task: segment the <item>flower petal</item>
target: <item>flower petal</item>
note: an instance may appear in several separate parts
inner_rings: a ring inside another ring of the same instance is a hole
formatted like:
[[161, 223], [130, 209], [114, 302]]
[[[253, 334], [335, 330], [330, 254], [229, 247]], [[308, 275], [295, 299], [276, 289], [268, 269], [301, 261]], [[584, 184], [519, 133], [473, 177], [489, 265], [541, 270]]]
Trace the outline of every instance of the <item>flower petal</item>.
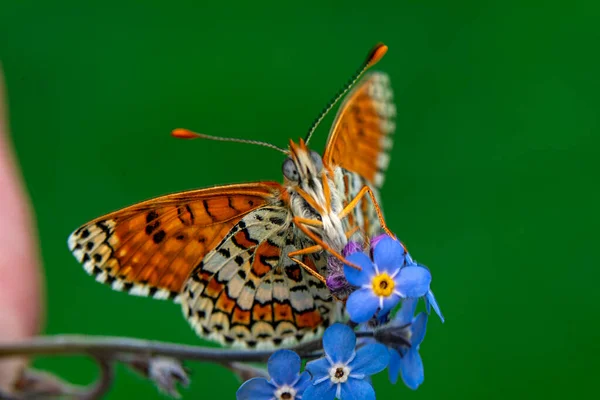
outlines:
[[323, 382], [316, 385], [310, 385], [304, 392], [302, 396], [302, 400], [334, 400], [336, 393], [336, 385], [331, 384], [331, 379]]
[[376, 236], [371, 239], [370, 244], [371, 249], [374, 250], [380, 241], [385, 238], [390, 238], [390, 236], [389, 235], [384, 233]]
[[346, 363], [352, 356], [354, 354], [356, 342], [356, 337], [354, 331], [346, 325], [340, 323], [336, 323], [328, 328], [323, 335], [323, 347], [327, 355], [331, 358], [334, 363]]
[[329, 370], [331, 366], [328, 360], [324, 357], [311, 361], [307, 363], [305, 369], [313, 376], [313, 380], [317, 380], [322, 377], [329, 376]]
[[383, 316], [388, 313], [397, 305], [400, 300], [400, 295], [399, 297], [396, 293], [391, 295], [383, 298], [383, 308], [378, 312], [378, 316]]
[[412, 322], [418, 301], [418, 298], [407, 298], [402, 301], [402, 305], [400, 309], [394, 317], [394, 325], [399, 326], [403, 326]]
[[344, 384], [343, 383], [341, 389], [341, 393], [340, 400], [375, 400], [375, 392], [371, 384], [363, 380], [351, 378]]
[[420, 384], [422, 384], [424, 380], [424, 370], [422, 360], [418, 352], [415, 348], [411, 348], [404, 356], [401, 360], [401, 372], [402, 378], [405, 384], [411, 389], [416, 390]]
[[415, 319], [411, 327], [412, 332], [411, 339], [411, 346], [417, 348], [422, 342], [425, 336], [428, 317], [427, 313], [421, 312]]
[[346, 309], [352, 321], [359, 323], [365, 322], [372, 318], [379, 307], [379, 298], [375, 296], [371, 289], [360, 289], [353, 292], [349, 297], [346, 304]]
[[425, 300], [428, 313], [429, 313], [430, 307], [431, 306], [434, 310], [441, 320], [443, 324], [445, 320], [437, 302], [432, 291], [430, 290], [429, 290], [426, 295]]
[[431, 274], [427, 269], [416, 266], [410, 266], [401, 269], [399, 274], [396, 279], [397, 289], [404, 297], [420, 297], [425, 295], [429, 291], [429, 287], [431, 280]]
[[297, 392], [297, 395], [301, 395], [304, 391], [311, 383], [311, 376], [309, 372], [308, 371], [304, 371], [300, 376], [299, 380], [298, 381], [294, 386]]
[[401, 358], [398, 352], [394, 349], [388, 348], [390, 359], [388, 369], [390, 383], [394, 384], [397, 382], [400, 371]]
[[264, 378], [257, 377], [259, 378], [253, 378], [243, 383], [236, 393], [236, 400], [269, 400], [273, 398], [276, 388], [271, 384]]
[[356, 252], [347, 257], [348, 261], [362, 268], [362, 270], [360, 271], [356, 269], [345, 264], [344, 267], [344, 274], [349, 283], [355, 286], [361, 286], [369, 283], [372, 276], [375, 275], [375, 270], [372, 262], [367, 255], [361, 252]]
[[349, 365], [350, 369], [350, 374], [356, 374], [373, 375], [383, 370], [388, 366], [389, 360], [389, 353], [387, 348], [385, 345], [378, 343], [371, 343], [357, 350], [356, 356], [353, 361]]
[[405, 254], [403, 246], [398, 241], [388, 237], [381, 239], [374, 250], [373, 259], [379, 270], [379, 272], [386, 271], [392, 273], [401, 268], [404, 263]]
[[277, 386], [290, 385], [297, 380], [301, 365], [301, 360], [298, 354], [293, 351], [284, 349], [275, 352], [268, 360], [267, 369], [272, 380]]

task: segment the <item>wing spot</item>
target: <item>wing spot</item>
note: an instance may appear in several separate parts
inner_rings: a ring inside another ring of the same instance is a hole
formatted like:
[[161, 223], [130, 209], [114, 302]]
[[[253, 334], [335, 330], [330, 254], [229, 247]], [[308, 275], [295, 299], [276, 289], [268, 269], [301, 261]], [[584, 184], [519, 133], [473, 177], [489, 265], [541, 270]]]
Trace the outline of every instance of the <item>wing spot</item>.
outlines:
[[150, 223], [146, 226], [145, 231], [147, 235], [151, 235], [154, 231], [155, 230], [160, 226], [160, 222], [159, 221], [155, 221], [155, 222]]
[[257, 338], [262, 339], [266, 339], [270, 337], [271, 335], [268, 333], [261, 333], [257, 335]]
[[150, 211], [146, 216], [146, 222], [149, 223], [158, 218], [158, 213], [155, 211]]
[[110, 233], [110, 229], [109, 228], [106, 224], [106, 223], [102, 221], [97, 223], [96, 222], [96, 226], [102, 230], [104, 232], [108, 234]]
[[298, 285], [290, 288], [290, 291], [293, 292], [297, 292], [308, 291], [308, 287], [304, 285]]
[[85, 239], [88, 237], [89, 237], [90, 233], [88, 229], [85, 229], [81, 232], [80, 237], [80, 238]]
[[213, 215], [211, 214], [209, 206], [207, 200], [203, 200], [203, 205], [205, 209], [206, 213], [211, 220], [213, 220], [215, 219]]
[[272, 217], [268, 220], [271, 222], [277, 225], [283, 225], [285, 222], [286, 221], [282, 218], [278, 217]]
[[230, 258], [231, 255], [229, 250], [225, 248], [222, 248], [217, 251], [222, 255], [222, 256], [226, 258]]
[[166, 234], [164, 230], [160, 230], [160, 231], [153, 235], [153, 241], [157, 244], [161, 243], [164, 239], [166, 235]]

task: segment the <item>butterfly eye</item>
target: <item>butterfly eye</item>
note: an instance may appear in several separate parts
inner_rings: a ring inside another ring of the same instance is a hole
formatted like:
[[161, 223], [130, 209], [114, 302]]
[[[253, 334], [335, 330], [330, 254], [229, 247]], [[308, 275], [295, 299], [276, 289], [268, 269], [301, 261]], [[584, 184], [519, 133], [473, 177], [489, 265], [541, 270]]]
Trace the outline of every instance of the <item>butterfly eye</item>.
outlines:
[[322, 170], [323, 166], [322, 158], [321, 157], [316, 151], [310, 151], [310, 156], [317, 170], [317, 172], [320, 172]]
[[282, 170], [285, 177], [290, 180], [295, 181], [299, 181], [299, 176], [298, 171], [294, 162], [291, 158], [287, 158], [284, 162], [282, 166]]

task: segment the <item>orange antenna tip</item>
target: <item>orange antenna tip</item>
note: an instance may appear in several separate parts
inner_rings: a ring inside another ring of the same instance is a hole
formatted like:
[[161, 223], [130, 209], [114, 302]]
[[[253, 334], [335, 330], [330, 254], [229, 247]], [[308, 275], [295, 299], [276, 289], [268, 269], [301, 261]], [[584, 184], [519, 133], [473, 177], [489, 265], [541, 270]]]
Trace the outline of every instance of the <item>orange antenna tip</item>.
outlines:
[[182, 139], [192, 139], [199, 138], [217, 141], [228, 142], [246, 143], [251, 144], [272, 148], [281, 152], [287, 155], [289, 151], [287, 151], [269, 143], [258, 141], [252, 140], [222, 137], [213, 136], [195, 132], [185, 129], [181, 128], [177, 128], [171, 132], [171, 136]]
[[192, 139], [197, 138], [202, 136], [198, 134], [183, 128], [177, 128], [172, 131], [171, 134], [174, 137], [182, 139]]
[[386, 53], [388, 48], [384, 43], [379, 43], [370, 51], [366, 59], [350, 80], [334, 98], [321, 113], [318, 118], [314, 121], [305, 138], [305, 143], [309, 143], [312, 135], [320, 123], [333, 107], [352, 87], [361, 77], [367, 70], [381, 60]]
[[379, 43], [371, 50], [367, 58], [366, 64], [370, 67], [380, 61], [387, 52], [388, 48], [389, 47], [382, 43]]

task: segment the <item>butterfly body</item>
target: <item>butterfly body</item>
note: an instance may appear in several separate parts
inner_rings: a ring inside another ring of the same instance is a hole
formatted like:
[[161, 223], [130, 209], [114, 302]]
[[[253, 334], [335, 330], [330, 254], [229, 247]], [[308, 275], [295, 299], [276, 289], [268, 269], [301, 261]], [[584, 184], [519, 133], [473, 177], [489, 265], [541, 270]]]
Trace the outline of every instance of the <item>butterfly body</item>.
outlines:
[[309, 149], [303, 141], [291, 142], [283, 166], [284, 184], [269, 181], [228, 185], [173, 194], [142, 202], [96, 219], [84, 225], [71, 234], [68, 241], [69, 248], [88, 273], [114, 289], [134, 294], [180, 302], [185, 316], [200, 336], [231, 346], [259, 348], [290, 345], [314, 337], [339, 318], [339, 307], [321, 278], [327, 274], [327, 251], [301, 252], [316, 246], [316, 242], [302, 230], [301, 226], [336, 252], [342, 252], [352, 227], [359, 227], [359, 234], [370, 236], [378, 231], [379, 222], [372, 206], [365, 200], [342, 217], [343, 211], [367, 184], [376, 195], [386, 167], [395, 110], [391, 101], [391, 91], [386, 74], [374, 73], [365, 78], [348, 96], [339, 111], [322, 157]]
[[[330, 247], [341, 250], [347, 243], [346, 233], [348, 229], [347, 225], [338, 216], [344, 207], [343, 202], [343, 195], [340, 191], [341, 187], [335, 184], [333, 170], [330, 165], [324, 165], [320, 155], [313, 151], [309, 150], [303, 140], [299, 140], [299, 144], [290, 141], [290, 158], [284, 162], [284, 171], [285, 183], [289, 196], [290, 210], [293, 216], [297, 216], [306, 220], [315, 220], [321, 223], [318, 230], [321, 237]], [[297, 175], [292, 172], [298, 171]], [[293, 169], [289, 170], [293, 164]]]

